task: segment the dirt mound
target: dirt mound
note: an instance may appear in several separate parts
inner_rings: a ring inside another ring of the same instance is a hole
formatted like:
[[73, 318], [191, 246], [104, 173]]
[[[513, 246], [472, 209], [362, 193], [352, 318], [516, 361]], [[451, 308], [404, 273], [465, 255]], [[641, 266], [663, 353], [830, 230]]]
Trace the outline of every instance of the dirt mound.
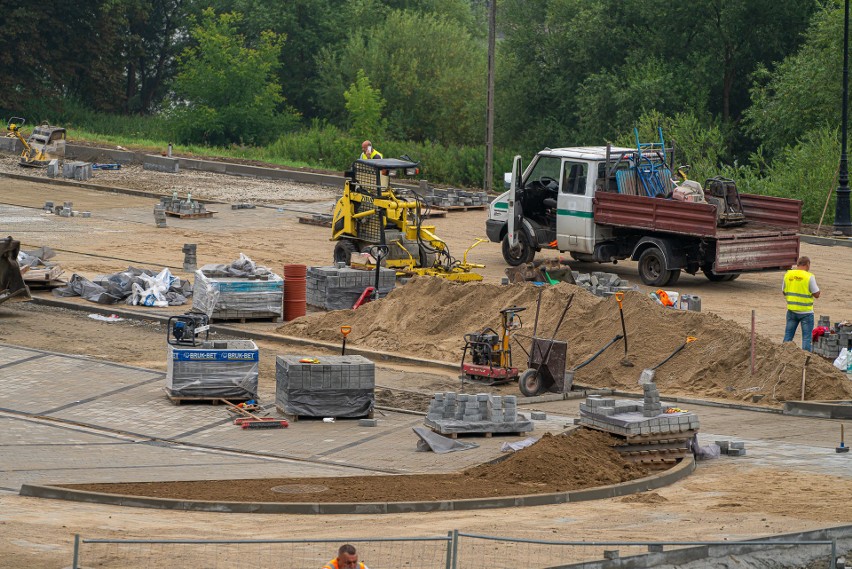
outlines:
[[515, 453], [497, 465], [483, 464], [457, 474], [434, 475], [372, 476], [325, 478], [293, 478], [132, 483], [63, 485], [68, 488], [116, 494], [192, 500], [264, 502], [366, 502], [423, 501], [493, 497], [560, 492], [625, 482], [648, 475], [645, 469], [626, 462], [611, 448], [615, 441], [607, 434], [582, 428], [565, 435], [545, 435], [536, 443]]
[[[617, 305], [613, 298], [599, 298], [574, 285], [562, 284], [542, 289], [527, 283], [504, 286], [481, 283], [454, 283], [436, 278], [419, 278], [393, 291], [386, 299], [363, 306], [356, 311], [345, 310], [307, 316], [278, 328], [280, 334], [338, 342], [340, 325], [351, 325], [350, 344], [451, 362], [460, 361], [464, 335], [489, 326], [499, 331], [499, 309], [514, 305], [528, 307], [522, 314], [524, 327], [515, 337], [526, 349], [530, 341], [522, 336], [532, 334], [537, 295], [543, 291], [537, 335], [550, 338], [570, 293], [576, 296], [557, 337], [568, 342], [568, 367], [585, 360], [621, 331]], [[756, 337], [755, 374], [750, 373], [750, 331], [738, 324], [709, 313], [698, 313], [664, 308], [638, 291], [625, 294], [624, 309], [630, 358], [635, 367], [620, 366], [624, 348], [620, 342], [576, 374], [575, 382], [585, 385], [635, 390], [641, 370], [658, 364], [690, 336], [698, 338], [658, 370], [655, 378], [663, 394], [753, 402], [752, 395], [763, 395], [759, 405], [777, 405], [782, 401], [800, 398], [802, 371], [807, 354], [792, 344], [778, 344], [763, 336]], [[806, 400], [846, 399], [852, 397], [852, 389], [845, 375], [824, 359], [813, 356], [807, 368]], [[515, 345], [515, 364], [524, 367], [525, 353]]]

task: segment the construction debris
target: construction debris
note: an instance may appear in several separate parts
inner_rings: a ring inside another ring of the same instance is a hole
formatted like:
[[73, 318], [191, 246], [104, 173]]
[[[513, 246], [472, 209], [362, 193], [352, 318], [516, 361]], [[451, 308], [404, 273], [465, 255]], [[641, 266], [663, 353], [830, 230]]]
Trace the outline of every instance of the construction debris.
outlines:
[[832, 326], [829, 316], [820, 316], [815, 329], [812, 347], [812, 351], [816, 354], [833, 361], [839, 356], [843, 348], [852, 349], [852, 322], [844, 321], [836, 323]]
[[310, 216], [302, 216], [298, 217], [298, 223], [313, 225], [330, 228], [332, 226], [333, 216], [330, 214], [314, 214]]
[[193, 201], [191, 192], [188, 192], [185, 200], [178, 197], [178, 192], [174, 191], [171, 197], [163, 195], [160, 199], [160, 204], [164, 209], [166, 215], [182, 218], [205, 218], [210, 217], [217, 212], [207, 210], [205, 205], [197, 200]]
[[92, 281], [75, 273], [71, 277], [67, 285], [53, 290], [54, 296], [65, 297], [81, 296], [87, 300], [101, 304], [114, 304], [126, 299], [127, 304], [159, 307], [183, 305], [192, 294], [192, 287], [189, 281], [172, 276], [168, 268], [156, 273], [148, 269], [129, 267], [125, 271], [97, 277]]
[[638, 287], [631, 286], [629, 282], [615, 274], [597, 271], [590, 273], [581, 273], [577, 271], [572, 271], [568, 265], [556, 259], [533, 262], [504, 269], [510, 283], [532, 282], [554, 284], [561, 282], [576, 285], [597, 296], [610, 296], [618, 292], [624, 292], [638, 289]]
[[23, 275], [24, 280], [30, 288], [38, 287], [43, 288], [48, 288], [65, 285], [65, 281], [58, 280], [64, 272], [59, 264], [47, 261], [55, 256], [55, 252], [48, 247], [42, 247], [38, 249], [26, 252], [22, 251], [19, 254], [17, 259]]

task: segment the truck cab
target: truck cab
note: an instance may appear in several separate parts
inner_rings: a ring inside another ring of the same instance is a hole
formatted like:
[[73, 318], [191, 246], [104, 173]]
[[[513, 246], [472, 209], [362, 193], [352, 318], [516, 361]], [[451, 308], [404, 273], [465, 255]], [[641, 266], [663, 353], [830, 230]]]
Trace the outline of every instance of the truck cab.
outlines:
[[[562, 252], [569, 251], [577, 258], [593, 259], [596, 242], [610, 239], [612, 231], [607, 228], [595, 225], [593, 213], [593, 201], [597, 189], [616, 190], [604, 187], [613, 182], [614, 176], [607, 183], [607, 147], [577, 147], [571, 148], [545, 149], [537, 154], [519, 178], [513, 177], [514, 186], [496, 198], [490, 205], [486, 231], [490, 241], [503, 243], [503, 256], [508, 264], [515, 266], [532, 261], [536, 252], [545, 249], [556, 249]], [[508, 236], [510, 202], [513, 206], [517, 243], [511, 244]], [[610, 156], [632, 152], [629, 148], [609, 147]]]

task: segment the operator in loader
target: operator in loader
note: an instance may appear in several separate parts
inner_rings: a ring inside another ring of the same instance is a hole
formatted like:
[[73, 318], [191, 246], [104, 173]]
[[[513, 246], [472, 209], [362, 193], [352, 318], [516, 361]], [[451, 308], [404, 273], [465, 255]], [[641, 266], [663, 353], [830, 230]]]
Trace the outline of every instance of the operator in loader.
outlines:
[[365, 160], [382, 159], [383, 155], [373, 148], [371, 141], [365, 140], [362, 144], [362, 154], [360, 155], [360, 159]]

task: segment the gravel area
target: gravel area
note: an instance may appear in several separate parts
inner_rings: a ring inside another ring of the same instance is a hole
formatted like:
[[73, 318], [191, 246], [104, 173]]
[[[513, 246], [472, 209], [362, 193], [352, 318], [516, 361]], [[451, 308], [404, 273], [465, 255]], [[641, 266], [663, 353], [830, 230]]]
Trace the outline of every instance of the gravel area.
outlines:
[[[259, 204], [310, 203], [335, 201], [341, 191], [332, 187], [283, 181], [231, 176], [215, 173], [186, 170], [173, 174], [144, 170], [141, 165], [123, 165], [119, 171], [94, 171], [90, 183], [101, 185], [154, 192], [165, 195], [177, 191], [181, 197], [190, 191], [194, 198], [232, 203], [245, 202]], [[9, 155], [0, 155], [0, 172], [47, 177], [43, 169], [25, 169], [19, 166], [17, 156]]]

